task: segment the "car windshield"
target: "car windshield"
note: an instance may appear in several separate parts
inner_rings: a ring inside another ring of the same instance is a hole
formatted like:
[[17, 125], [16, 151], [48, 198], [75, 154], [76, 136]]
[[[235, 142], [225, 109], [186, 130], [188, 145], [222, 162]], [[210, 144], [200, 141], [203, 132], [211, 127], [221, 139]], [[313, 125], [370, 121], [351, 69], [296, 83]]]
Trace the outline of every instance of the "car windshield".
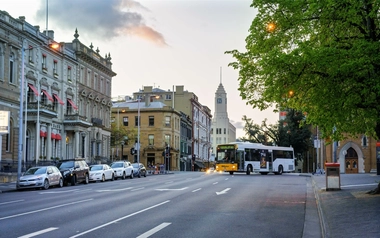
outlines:
[[45, 174], [46, 172], [46, 167], [40, 168], [34, 167], [36, 168], [31, 168], [26, 171], [24, 175], [30, 175]]
[[103, 168], [103, 166], [99, 165], [94, 165], [96, 166], [91, 166], [90, 169], [90, 171], [95, 171], [104, 169]]
[[123, 164], [121, 163], [115, 163], [110, 166], [113, 168], [118, 168], [123, 167]]
[[63, 162], [59, 163], [57, 167], [60, 169], [64, 169], [73, 168], [74, 166], [74, 161], [65, 161], [67, 162]]
[[139, 168], [139, 165], [137, 164], [133, 164], [131, 165], [135, 168]]

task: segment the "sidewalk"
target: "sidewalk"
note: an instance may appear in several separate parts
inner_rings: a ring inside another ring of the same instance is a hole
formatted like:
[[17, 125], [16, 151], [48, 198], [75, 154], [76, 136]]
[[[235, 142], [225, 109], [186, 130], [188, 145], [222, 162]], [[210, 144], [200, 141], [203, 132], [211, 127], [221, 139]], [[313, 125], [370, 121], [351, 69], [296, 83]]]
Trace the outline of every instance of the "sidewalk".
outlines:
[[350, 237], [364, 237], [369, 238], [376, 237], [380, 237], [380, 195], [368, 195], [367, 192], [375, 188], [380, 180], [380, 175], [372, 174], [340, 174], [341, 190], [330, 191], [326, 191], [326, 179], [325, 175], [312, 175], [312, 181], [316, 199], [322, 230], [322, 237], [329, 238]]

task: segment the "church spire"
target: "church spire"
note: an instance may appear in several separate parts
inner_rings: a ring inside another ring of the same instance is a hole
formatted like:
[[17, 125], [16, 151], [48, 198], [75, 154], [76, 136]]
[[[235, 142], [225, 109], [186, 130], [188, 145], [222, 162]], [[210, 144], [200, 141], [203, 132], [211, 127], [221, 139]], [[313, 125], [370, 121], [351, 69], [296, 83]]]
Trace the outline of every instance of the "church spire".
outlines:
[[220, 67], [220, 84], [222, 84], [222, 67]]

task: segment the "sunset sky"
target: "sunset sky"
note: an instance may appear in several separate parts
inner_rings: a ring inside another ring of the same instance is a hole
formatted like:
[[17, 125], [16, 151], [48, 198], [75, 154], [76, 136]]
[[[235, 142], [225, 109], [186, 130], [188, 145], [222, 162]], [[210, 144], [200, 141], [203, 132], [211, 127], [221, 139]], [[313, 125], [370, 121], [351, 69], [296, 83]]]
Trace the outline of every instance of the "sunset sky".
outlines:
[[[234, 60], [230, 55], [224, 55], [224, 51], [236, 49], [243, 51], [245, 46], [245, 41], [250, 25], [256, 14], [256, 10], [250, 7], [252, 0], [140, 0], [136, 1], [124, 0], [66, 0], [62, 1], [54, 0], [1, 0], [0, 10], [6, 11], [13, 17], [25, 16], [28, 23], [40, 26], [41, 31], [45, 30], [46, 26], [55, 33], [55, 40], [59, 42], [71, 42], [74, 38], [75, 29], [78, 29], [79, 40], [88, 47], [92, 42], [94, 49], [99, 48], [101, 56], [110, 53], [112, 58], [113, 70], [118, 75], [113, 78], [112, 96], [131, 95], [146, 86], [153, 86], [166, 90], [171, 89], [176, 85], [184, 85], [185, 90], [193, 92], [197, 95], [200, 103], [209, 107], [214, 115], [214, 96], [221, 79], [228, 96], [228, 113], [230, 120], [237, 128], [237, 137], [244, 136], [242, 129], [244, 125], [241, 118], [245, 115], [259, 125], [266, 117], [271, 124], [278, 122], [278, 115], [269, 110], [263, 112], [246, 105], [239, 95], [238, 86], [238, 72], [227, 65]], [[222, 66], [222, 78], [219, 72]], [[46, 13], [48, 8], [48, 18]]]

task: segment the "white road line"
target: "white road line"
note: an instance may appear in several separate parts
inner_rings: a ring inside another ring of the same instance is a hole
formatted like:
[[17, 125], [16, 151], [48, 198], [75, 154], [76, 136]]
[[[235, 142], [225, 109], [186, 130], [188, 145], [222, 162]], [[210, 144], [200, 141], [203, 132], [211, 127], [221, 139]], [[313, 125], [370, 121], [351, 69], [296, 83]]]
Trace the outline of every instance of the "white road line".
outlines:
[[227, 180], [228, 180], [228, 178], [224, 179]]
[[228, 188], [224, 189], [224, 190], [220, 192], [216, 192], [217, 195], [226, 194], [230, 189], [231, 188]]
[[172, 223], [163, 223], [150, 230], [137, 237], [138, 238], [145, 238], [149, 237], [159, 231], [171, 224]]
[[39, 194], [47, 194], [49, 193], [56, 194], [65, 193], [76, 192], [80, 189], [71, 189], [73, 190], [58, 191], [53, 191], [39, 192]]
[[203, 188], [199, 188], [194, 190], [191, 192], [196, 192], [202, 189]]
[[187, 189], [189, 187], [183, 187], [185, 188], [175, 189], [154, 189], [157, 191], [179, 191]]
[[71, 205], [80, 203], [87, 202], [92, 200], [94, 199], [85, 199], [87, 200], [83, 200], [70, 203], [63, 204], [55, 206], [42, 209], [40, 209], [28, 212], [17, 214], [9, 216], [4, 217], [0, 217], [0, 220], [3, 220], [16, 217], [22, 216], [35, 213], [49, 210], [57, 208]]
[[218, 182], [214, 182], [213, 185], [218, 184]]
[[152, 206], [141, 210], [131, 214], [125, 216], [114, 220], [110, 222], [104, 224], [93, 228], [91, 229], [78, 234], [70, 237], [71, 238], [73, 238], [81, 236], [91, 232], [102, 228], [120, 221], [138, 214], [149, 210], [154, 208], [165, 204], [171, 201], [169, 200], [163, 202]]
[[350, 185], [345, 185], [340, 187], [354, 187], [369, 186], [375, 186], [379, 184], [377, 183], [372, 183], [370, 184], [364, 184]]
[[129, 188], [115, 189], [101, 190], [96, 190], [96, 192], [114, 192], [121, 191], [130, 190], [134, 188], [132, 187], [127, 187]]
[[133, 189], [130, 191], [136, 191], [144, 189], [146, 187], [141, 187], [139, 188]]
[[32, 233], [22, 236], [18, 237], [21, 238], [28, 238], [40, 235], [54, 230], [59, 229], [55, 227], [50, 227], [52, 228], [49, 228], [42, 230]]
[[0, 203], [0, 205], [8, 204], [20, 202], [25, 201], [23, 200], [14, 200], [16, 201], [12, 201]]

